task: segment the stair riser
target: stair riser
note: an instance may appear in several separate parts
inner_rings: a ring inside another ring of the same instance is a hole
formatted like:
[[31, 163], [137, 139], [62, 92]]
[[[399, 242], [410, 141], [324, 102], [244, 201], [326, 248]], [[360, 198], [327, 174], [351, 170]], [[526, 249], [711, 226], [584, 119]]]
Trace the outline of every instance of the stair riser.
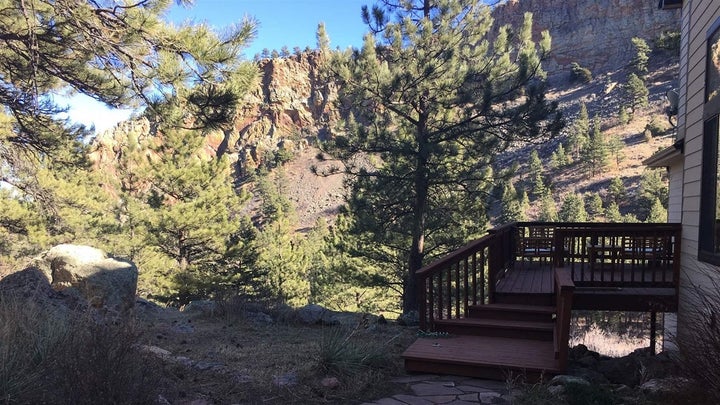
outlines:
[[553, 299], [553, 295], [547, 294], [522, 294], [500, 293], [496, 293], [494, 302], [504, 304], [536, 305], [541, 306], [545, 306], [554, 305]]
[[533, 322], [546, 322], [551, 323], [554, 321], [552, 315], [547, 313], [537, 313], [487, 309], [475, 308], [469, 308], [468, 316], [472, 318], [502, 320], [510, 319], [511, 320]]
[[460, 375], [470, 377], [502, 381], [506, 381], [513, 376], [524, 375], [527, 382], [531, 383], [540, 382], [543, 378], [546, 379], [553, 376], [555, 372], [544, 372], [521, 370], [516, 370], [490, 365], [465, 365], [451, 364], [440, 362], [433, 362], [422, 360], [417, 360], [405, 359], [405, 370], [409, 372], [422, 373]]
[[553, 341], [553, 331], [530, 329], [524, 329], [512, 328], [469, 325], [437, 325], [436, 327], [439, 332], [446, 332], [450, 334], [459, 335], [485, 336], [515, 338], [549, 341]]

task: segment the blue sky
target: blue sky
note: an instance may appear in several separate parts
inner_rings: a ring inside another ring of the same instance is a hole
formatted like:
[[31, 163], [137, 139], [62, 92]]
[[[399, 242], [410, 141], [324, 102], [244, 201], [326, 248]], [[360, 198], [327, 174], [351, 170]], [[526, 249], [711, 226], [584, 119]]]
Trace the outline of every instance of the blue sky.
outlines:
[[[246, 59], [251, 59], [264, 48], [280, 50], [285, 44], [291, 51], [296, 45], [302, 49], [308, 46], [313, 48], [317, 45], [315, 35], [319, 21], [324, 23], [333, 48], [337, 46], [344, 48], [351, 46], [359, 47], [362, 43], [362, 37], [366, 30], [360, 15], [362, 4], [372, 4], [372, 0], [195, 0], [195, 6], [188, 8], [173, 6], [167, 16], [168, 21], [179, 23], [186, 21], [205, 22], [218, 29], [240, 21], [246, 15], [253, 16], [259, 23], [257, 37], [249, 46], [245, 53]], [[94, 124], [98, 133], [113, 127], [118, 122], [128, 118], [132, 111], [126, 110], [111, 110], [99, 103], [85, 96], [74, 96], [70, 101], [69, 115], [72, 120], [89, 126]]]

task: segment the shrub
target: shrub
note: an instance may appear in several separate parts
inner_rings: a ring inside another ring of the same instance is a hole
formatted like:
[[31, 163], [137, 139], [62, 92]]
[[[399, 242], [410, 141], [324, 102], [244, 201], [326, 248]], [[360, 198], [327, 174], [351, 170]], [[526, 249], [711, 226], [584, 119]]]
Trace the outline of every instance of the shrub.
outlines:
[[686, 305], [687, 309], [683, 314], [685, 327], [677, 330], [681, 335], [673, 338], [678, 348], [680, 366], [682, 371], [704, 391], [707, 403], [720, 403], [720, 323], [717, 318], [720, 313], [720, 283], [715, 275], [707, 274], [706, 282], [701, 285], [689, 283], [686, 290], [689, 295], [685, 298], [693, 304]]
[[137, 329], [131, 321], [114, 322], [107, 324], [96, 321], [91, 313], [79, 314], [66, 310], [50, 309], [27, 299], [4, 296], [0, 298], [0, 398], [6, 403], [90, 404], [153, 403], [157, 397], [156, 392], [159, 380], [158, 370], [137, 347]]
[[662, 121], [660, 121], [654, 116], [646, 125], [645, 130], [649, 133], [651, 137], [657, 137], [661, 136], [665, 134], [668, 128]]
[[590, 70], [581, 66], [576, 62], [571, 62], [571, 80], [575, 82], [587, 83], [593, 80], [592, 74]]
[[318, 359], [320, 368], [328, 372], [333, 372], [348, 376], [356, 375], [368, 369], [387, 368], [390, 364], [390, 358], [387, 356], [385, 348], [369, 342], [355, 342], [353, 338], [357, 330], [357, 328], [348, 332], [347, 329], [337, 327], [329, 329], [324, 335], [319, 345]]
[[673, 51], [679, 51], [680, 47], [680, 31], [664, 31], [656, 38], [655, 43], [655, 47], [658, 49]]

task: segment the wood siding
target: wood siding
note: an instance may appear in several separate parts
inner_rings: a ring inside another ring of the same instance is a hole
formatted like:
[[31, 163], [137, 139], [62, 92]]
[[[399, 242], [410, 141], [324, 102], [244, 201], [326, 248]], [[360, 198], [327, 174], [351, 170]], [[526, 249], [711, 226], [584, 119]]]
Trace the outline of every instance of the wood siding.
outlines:
[[670, 178], [670, 203], [669, 212], [670, 220], [677, 219], [677, 204], [678, 192], [682, 195], [681, 204], [683, 231], [678, 322], [678, 336], [682, 338], [684, 330], [691, 326], [683, 324], [684, 318], [683, 314], [698, 308], [697, 296], [693, 292], [698, 285], [707, 285], [708, 281], [707, 277], [720, 278], [720, 268], [698, 261], [698, 251], [701, 183], [702, 169], [703, 119], [705, 95], [705, 81], [707, 38], [708, 29], [720, 16], [720, 2], [713, 0], [686, 0], [683, 5], [681, 26], [680, 99], [678, 123], [678, 137], [685, 140], [684, 165], [675, 169]]
[[677, 160], [670, 166], [668, 174], [669, 187], [668, 210], [668, 222], [681, 223], [682, 219], [682, 205], [683, 177], [683, 173], [682, 169], [683, 165], [681, 160]]

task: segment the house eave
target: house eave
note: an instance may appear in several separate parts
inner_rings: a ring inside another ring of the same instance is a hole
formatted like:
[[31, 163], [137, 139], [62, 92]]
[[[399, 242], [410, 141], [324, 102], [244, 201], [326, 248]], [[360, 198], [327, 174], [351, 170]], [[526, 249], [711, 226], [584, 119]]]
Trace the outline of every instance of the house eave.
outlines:
[[657, 152], [642, 162], [645, 166], [658, 168], [663, 167], [668, 167], [670, 166], [683, 156], [684, 148], [684, 140], [682, 139], [670, 146]]

